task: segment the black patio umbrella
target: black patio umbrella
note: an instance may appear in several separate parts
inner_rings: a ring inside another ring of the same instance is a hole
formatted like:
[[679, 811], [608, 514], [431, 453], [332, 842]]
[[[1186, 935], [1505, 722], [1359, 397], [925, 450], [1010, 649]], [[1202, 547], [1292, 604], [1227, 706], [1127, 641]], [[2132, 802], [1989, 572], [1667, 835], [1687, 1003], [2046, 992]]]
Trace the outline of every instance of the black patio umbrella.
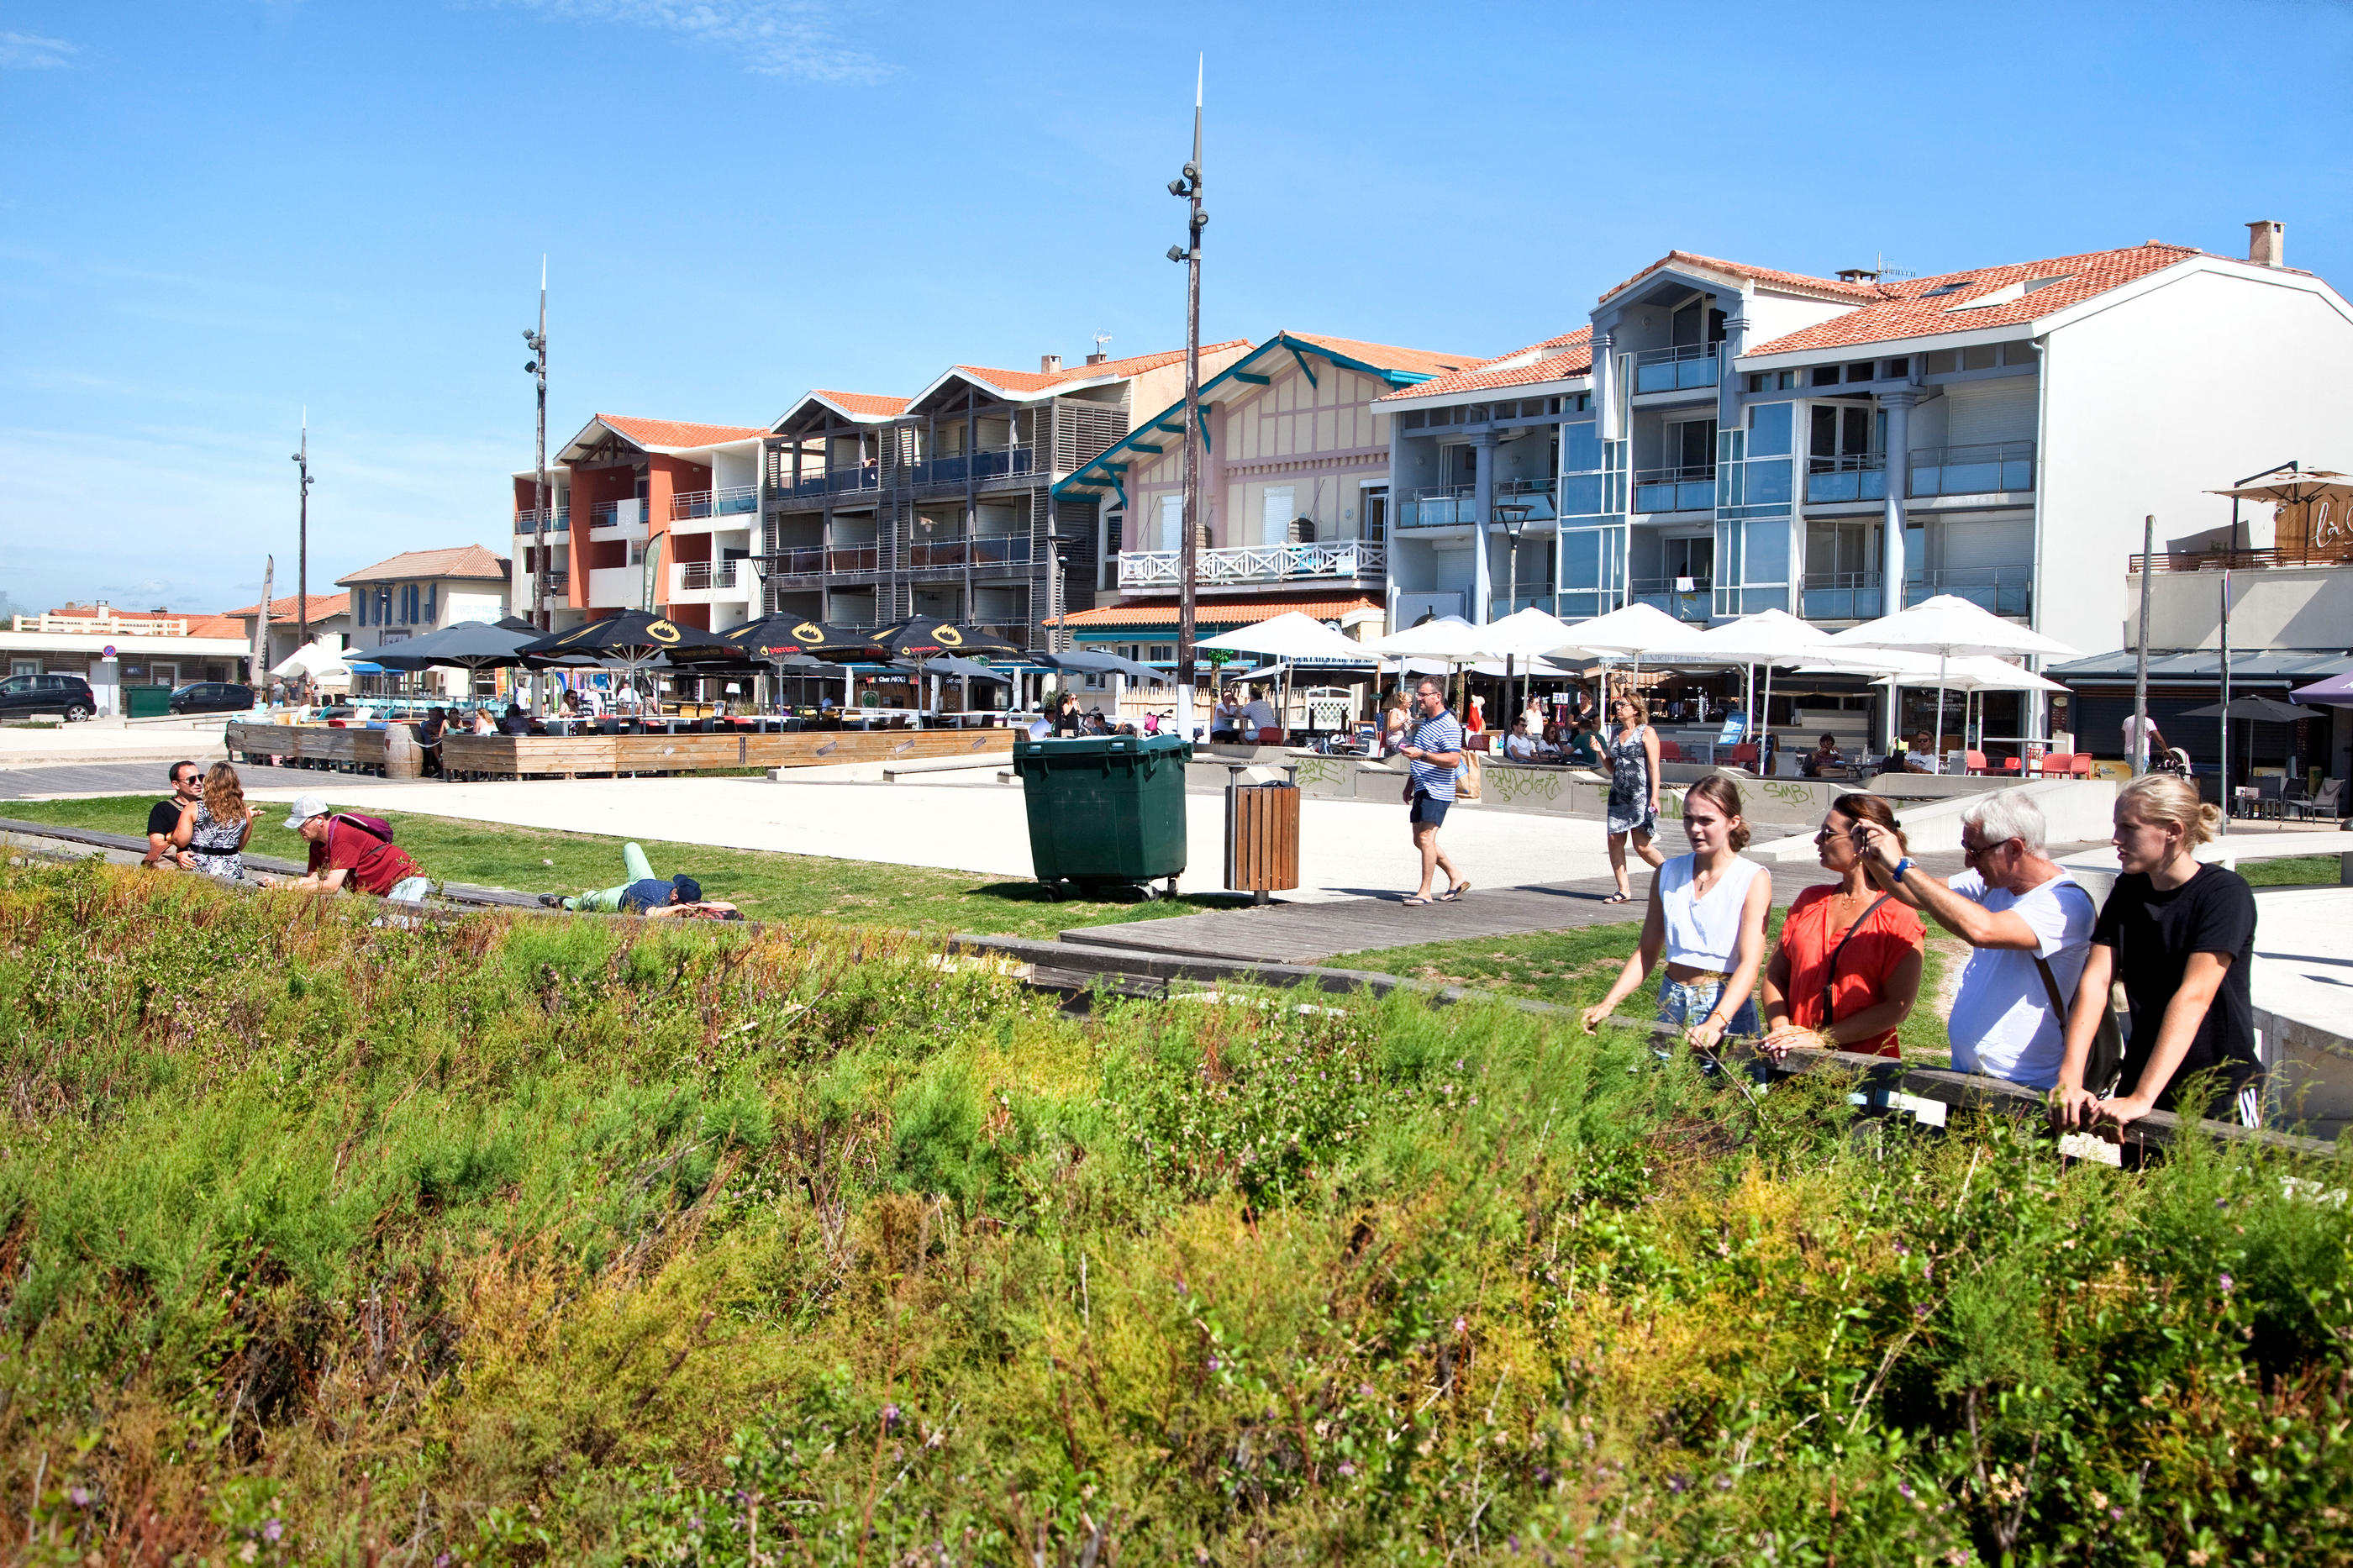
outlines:
[[985, 679], [1009, 684], [1013, 679], [1012, 673], [969, 659], [952, 658], [942, 658], [929, 660], [898, 659], [891, 661], [894, 667], [921, 674], [938, 674], [945, 677]]
[[542, 635], [526, 625], [516, 630], [502, 624], [462, 621], [427, 635], [375, 649], [374, 661], [390, 668], [411, 671], [432, 668], [459, 668], [473, 670], [520, 666], [523, 661], [520, 650]]
[[924, 660], [946, 657], [997, 658], [1018, 657], [1025, 651], [993, 632], [934, 617], [911, 617], [874, 632], [871, 644], [886, 658]]
[[667, 654], [715, 646], [712, 633], [679, 625], [642, 611], [623, 611], [526, 643], [517, 651], [524, 666], [536, 669], [612, 660], [635, 681], [635, 677]]
[[502, 629], [529, 633], [537, 635], [540, 629], [528, 618], [518, 616], [509, 616], [493, 624]]
[[687, 652], [687, 659], [733, 658], [775, 661], [797, 656], [816, 659], [852, 659], [871, 657], [875, 651], [874, 637], [870, 631], [814, 621], [797, 615], [778, 613], [756, 618], [717, 634], [706, 646]]
[[2184, 711], [2183, 717], [2222, 717], [2277, 723], [2298, 723], [2316, 717], [2306, 710], [2258, 694], [2237, 697], [2226, 705], [2216, 703]]

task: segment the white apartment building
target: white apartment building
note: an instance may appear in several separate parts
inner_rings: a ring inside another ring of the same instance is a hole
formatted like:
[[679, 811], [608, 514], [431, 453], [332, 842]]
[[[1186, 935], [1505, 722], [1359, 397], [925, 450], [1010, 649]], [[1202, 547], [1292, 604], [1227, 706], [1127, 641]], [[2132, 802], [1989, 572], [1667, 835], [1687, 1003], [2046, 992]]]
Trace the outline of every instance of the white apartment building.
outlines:
[[1574, 619], [1641, 599], [1696, 623], [1777, 607], [1824, 623], [1849, 624], [1937, 593], [1958, 594], [2086, 651], [2116, 647], [2126, 604], [2119, 570], [2154, 512], [2161, 538], [2186, 536], [2227, 521], [2231, 504], [2207, 492], [2294, 457], [2316, 466], [2353, 468], [2353, 308], [2325, 281], [2283, 265], [2281, 225], [2258, 223], [2245, 259], [2163, 243], [1905, 279], [1853, 270], [1821, 279], [1673, 251], [1608, 292], [1578, 331], [1387, 395], [1395, 503], [1387, 587], [1393, 626], [1430, 609], [1484, 620], [1507, 611], [1511, 524], [1520, 531], [1518, 598]]

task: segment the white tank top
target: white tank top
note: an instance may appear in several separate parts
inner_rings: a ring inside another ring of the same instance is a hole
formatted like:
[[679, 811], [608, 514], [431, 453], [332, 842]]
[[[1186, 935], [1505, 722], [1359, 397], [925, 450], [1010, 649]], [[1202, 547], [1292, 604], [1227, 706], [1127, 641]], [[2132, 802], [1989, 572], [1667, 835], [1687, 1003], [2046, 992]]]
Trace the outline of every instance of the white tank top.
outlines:
[[1747, 889], [1763, 868], [1756, 863], [1736, 859], [1724, 870], [1704, 898], [1694, 898], [1693, 879], [1696, 856], [1688, 854], [1668, 859], [1656, 875], [1665, 923], [1665, 961], [1693, 968], [1729, 973], [1735, 967]]

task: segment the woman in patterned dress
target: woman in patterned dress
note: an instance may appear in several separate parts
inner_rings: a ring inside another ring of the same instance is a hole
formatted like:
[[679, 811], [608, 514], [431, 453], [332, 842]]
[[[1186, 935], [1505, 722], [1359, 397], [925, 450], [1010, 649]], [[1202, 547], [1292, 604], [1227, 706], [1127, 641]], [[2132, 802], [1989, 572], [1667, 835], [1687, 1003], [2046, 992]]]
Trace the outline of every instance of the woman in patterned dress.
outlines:
[[1631, 901], [1627, 858], [1628, 843], [1630, 837], [1634, 853], [1655, 870], [1666, 858], [1653, 845], [1660, 795], [1660, 752], [1655, 731], [1648, 724], [1645, 705], [1640, 695], [1629, 690], [1611, 701], [1610, 713], [1618, 727], [1607, 739], [1604, 749], [1612, 776], [1606, 813], [1609, 854], [1617, 890], [1603, 901], [1619, 905]]
[[247, 805], [236, 770], [226, 762], [214, 764], [206, 774], [202, 796], [184, 808], [173, 842], [181, 848], [179, 862], [185, 869], [195, 870], [226, 881], [244, 881], [241, 852], [259, 807]]

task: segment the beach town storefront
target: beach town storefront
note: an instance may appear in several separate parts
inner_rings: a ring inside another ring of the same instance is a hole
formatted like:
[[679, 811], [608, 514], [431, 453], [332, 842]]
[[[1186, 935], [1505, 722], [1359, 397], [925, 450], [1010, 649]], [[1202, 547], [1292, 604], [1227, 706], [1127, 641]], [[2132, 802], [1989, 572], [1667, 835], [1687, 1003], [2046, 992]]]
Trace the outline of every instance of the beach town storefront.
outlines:
[[[1111, 653], [1174, 672], [1176, 666], [1176, 605], [1172, 602], [1131, 602], [1073, 613], [1050, 624], [1075, 650]], [[1293, 611], [1303, 613], [1362, 642], [1381, 636], [1385, 626], [1382, 606], [1370, 597], [1271, 595], [1196, 603], [1196, 637], [1208, 638]], [[1070, 685], [1090, 709], [1099, 700], [1108, 715], [1116, 693], [1123, 712], [1169, 711], [1174, 700], [1166, 688], [1134, 688], [1108, 676], [1071, 676]], [[1356, 712], [1368, 712], [1376, 690], [1369, 651], [1365, 668], [1335, 671], [1328, 679], [1303, 666], [1293, 672], [1294, 693], [1317, 686], [1351, 689]], [[1203, 650], [1196, 659], [1205, 700], [1212, 685], [1258, 667], [1261, 661], [1248, 655]]]
[[70, 675], [88, 680], [100, 714], [121, 713], [124, 687], [174, 688], [196, 680], [244, 680], [250, 654], [250, 641], [237, 635], [237, 623], [225, 617], [118, 611], [102, 605], [92, 606], [71, 605], [42, 615], [13, 616], [0, 631], [0, 676]]

